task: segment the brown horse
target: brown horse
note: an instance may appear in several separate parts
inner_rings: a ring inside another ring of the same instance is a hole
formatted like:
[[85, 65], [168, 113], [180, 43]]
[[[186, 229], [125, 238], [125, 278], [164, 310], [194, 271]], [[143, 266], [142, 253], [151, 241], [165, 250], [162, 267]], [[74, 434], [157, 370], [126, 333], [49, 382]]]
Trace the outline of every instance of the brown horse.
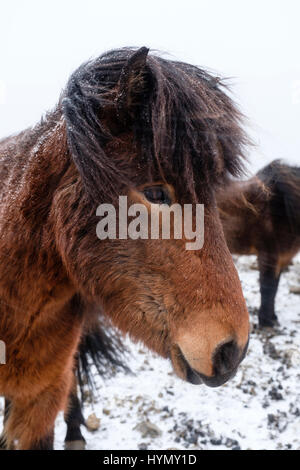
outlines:
[[261, 305], [259, 311], [259, 326], [273, 326], [277, 319], [275, 312], [275, 298], [281, 273], [288, 265], [300, 249], [300, 168], [287, 165], [277, 160], [271, 163], [257, 173], [255, 177], [243, 182], [234, 182], [227, 188], [221, 191], [218, 196], [218, 203], [225, 234], [230, 251], [237, 254], [256, 254], [258, 258], [260, 277]]
[[[94, 318], [92, 312], [95, 305], [100, 307], [119, 329], [171, 361], [178, 376], [191, 382], [219, 386], [234, 374], [245, 353], [249, 330], [248, 315], [239, 280], [223, 234], [215, 200], [215, 189], [239, 172], [246, 138], [240, 126], [240, 114], [218, 80], [197, 67], [148, 54], [148, 49], [123, 49], [110, 52], [81, 66], [71, 77], [56, 108], [36, 126], [0, 142], [0, 176], [1, 184], [0, 215], [0, 337], [7, 345], [7, 364], [0, 366], [0, 393], [12, 403], [4, 431], [8, 445], [16, 439], [19, 449], [52, 449], [54, 423], [58, 410], [64, 409], [72, 386], [74, 359], [83, 330]], [[124, 195], [150, 209], [156, 204], [176, 202], [180, 204], [202, 202], [205, 206], [205, 242], [202, 250], [186, 251], [184, 239], [98, 239], [96, 210], [100, 203], [110, 203], [117, 208], [118, 195]]]

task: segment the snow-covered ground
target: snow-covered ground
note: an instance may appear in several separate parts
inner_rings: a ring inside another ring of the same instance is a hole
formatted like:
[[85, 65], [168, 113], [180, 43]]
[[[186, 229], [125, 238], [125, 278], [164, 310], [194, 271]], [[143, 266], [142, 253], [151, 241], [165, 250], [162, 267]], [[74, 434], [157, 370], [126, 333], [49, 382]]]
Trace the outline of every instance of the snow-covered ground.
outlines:
[[[175, 376], [169, 363], [155, 356], [140, 345], [135, 345], [127, 340], [131, 352], [130, 365], [134, 375], [118, 374], [104, 383], [98, 379], [98, 397], [95, 403], [86, 404], [84, 414], [86, 418], [94, 412], [100, 420], [99, 429], [93, 432], [83, 430], [87, 443], [87, 449], [221, 449], [300, 449], [300, 294], [290, 293], [300, 287], [300, 255], [286, 272], [282, 277], [276, 303], [280, 326], [276, 332], [262, 332], [257, 329], [257, 309], [260, 297], [255, 257], [240, 257], [235, 259], [251, 316], [252, 330], [248, 354], [241, 365], [235, 378], [221, 387], [212, 389], [202, 386], [194, 386], [180, 380]], [[66, 430], [62, 415], [58, 416], [56, 428], [56, 449], [62, 449]]]

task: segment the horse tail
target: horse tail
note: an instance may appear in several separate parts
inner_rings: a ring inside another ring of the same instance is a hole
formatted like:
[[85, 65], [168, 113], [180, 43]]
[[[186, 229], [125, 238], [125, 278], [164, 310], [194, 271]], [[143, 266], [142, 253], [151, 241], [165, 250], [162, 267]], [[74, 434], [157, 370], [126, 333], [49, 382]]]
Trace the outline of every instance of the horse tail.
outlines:
[[87, 385], [91, 397], [95, 397], [96, 387], [95, 374], [99, 374], [102, 380], [113, 376], [119, 371], [127, 373], [131, 372], [129, 367], [124, 362], [128, 351], [121, 339], [120, 334], [114, 329], [105, 327], [99, 322], [92, 325], [90, 329], [83, 334], [79, 347], [77, 355], [77, 368], [76, 368], [78, 384], [80, 389], [82, 402], [84, 402], [85, 395], [84, 390]]

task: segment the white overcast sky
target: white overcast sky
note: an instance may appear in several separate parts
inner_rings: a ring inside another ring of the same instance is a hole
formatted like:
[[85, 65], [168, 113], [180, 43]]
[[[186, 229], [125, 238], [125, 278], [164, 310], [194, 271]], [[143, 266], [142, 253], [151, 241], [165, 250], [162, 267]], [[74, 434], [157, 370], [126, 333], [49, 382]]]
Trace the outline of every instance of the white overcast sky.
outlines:
[[236, 100], [249, 119], [249, 130], [257, 145], [250, 153], [251, 169], [255, 170], [274, 158], [284, 158], [291, 162], [300, 163], [300, 0], [122, 0], [0, 0], [0, 137], [13, 133], [35, 123], [46, 110], [54, 106], [71, 72], [84, 61], [112, 48], [126, 46], [146, 46], [166, 52], [172, 57], [212, 69], [223, 76], [230, 77]]

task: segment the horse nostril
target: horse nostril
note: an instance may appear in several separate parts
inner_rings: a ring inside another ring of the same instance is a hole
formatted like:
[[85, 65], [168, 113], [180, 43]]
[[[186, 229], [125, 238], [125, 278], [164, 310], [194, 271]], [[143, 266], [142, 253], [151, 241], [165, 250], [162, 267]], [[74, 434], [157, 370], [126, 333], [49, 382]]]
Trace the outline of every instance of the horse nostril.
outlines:
[[241, 352], [235, 341], [232, 340], [219, 346], [216, 350], [213, 357], [213, 364], [214, 374], [217, 375], [222, 376], [226, 374], [236, 368], [236, 367], [240, 361]]

